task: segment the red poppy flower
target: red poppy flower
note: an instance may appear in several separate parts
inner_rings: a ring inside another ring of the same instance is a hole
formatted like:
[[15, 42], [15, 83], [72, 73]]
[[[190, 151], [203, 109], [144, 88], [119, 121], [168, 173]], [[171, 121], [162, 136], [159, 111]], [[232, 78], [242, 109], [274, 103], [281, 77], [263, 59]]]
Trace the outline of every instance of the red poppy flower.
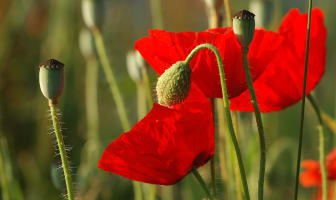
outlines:
[[[220, 28], [216, 29], [211, 29], [201, 32], [185, 32], [175, 33], [158, 30], [149, 30], [149, 37], [145, 37], [136, 42], [135, 47], [141, 54], [144, 58], [157, 73], [161, 74], [173, 64], [179, 61], [183, 61], [196, 46], [201, 44], [208, 43], [212, 44], [217, 47], [223, 59], [225, 73], [228, 92], [230, 98], [234, 97], [242, 93], [247, 87], [243, 69], [241, 48], [235, 37], [232, 28]], [[221, 87], [216, 59], [213, 53], [208, 50], [202, 50], [194, 57], [190, 64], [192, 71], [191, 80], [196, 83], [206, 96], [213, 98], [222, 97]], [[284, 41], [272, 32], [267, 32], [261, 29], [258, 29], [250, 46], [249, 61], [251, 65], [251, 70], [253, 81], [257, 78], [272, 61], [272, 56], [276, 54], [283, 45]]]
[[[306, 170], [300, 174], [300, 181], [303, 186], [306, 187], [317, 187], [318, 189], [317, 196], [316, 194], [316, 199], [321, 199], [322, 194], [321, 189], [322, 180], [321, 179], [320, 165], [318, 161], [310, 160], [306, 160], [302, 162], [302, 165]], [[331, 152], [330, 152], [326, 159], [327, 174], [330, 187], [329, 187], [328, 195], [328, 199], [332, 199], [333, 193], [333, 187], [331, 187], [333, 185], [332, 181], [336, 180], [336, 148]]]
[[[280, 51], [272, 56], [272, 60], [269, 65], [254, 83], [257, 99], [261, 112], [268, 112], [280, 110], [298, 102], [302, 97], [305, 56], [306, 40], [307, 14], [302, 14], [296, 9], [292, 9], [283, 20], [278, 30], [277, 37], [285, 41], [281, 47]], [[309, 52], [308, 73], [306, 94], [309, 94], [317, 85], [324, 73], [326, 53], [326, 29], [323, 20], [323, 13], [320, 9], [316, 8], [312, 10], [311, 30]], [[231, 109], [242, 111], [254, 111], [250, 99], [249, 91], [245, 91], [236, 98], [231, 99]]]
[[154, 106], [148, 115], [134, 126], [130, 131], [123, 134], [116, 140], [111, 143], [104, 152], [99, 163], [98, 167], [106, 171], [120, 175], [133, 180], [155, 184], [169, 185], [177, 182], [189, 173], [191, 169], [199, 167], [206, 163], [214, 155], [214, 127], [212, 119], [212, 109], [209, 101], [196, 86], [192, 84], [191, 89], [187, 98], [183, 103], [169, 108], [156, 104]]

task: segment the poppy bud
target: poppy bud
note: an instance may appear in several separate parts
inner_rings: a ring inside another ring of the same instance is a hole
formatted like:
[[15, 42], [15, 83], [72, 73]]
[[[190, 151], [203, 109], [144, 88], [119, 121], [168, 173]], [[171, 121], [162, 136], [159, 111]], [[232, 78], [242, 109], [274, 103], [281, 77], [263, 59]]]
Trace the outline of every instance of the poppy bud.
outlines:
[[85, 28], [80, 31], [79, 42], [79, 48], [82, 54], [85, 58], [89, 58], [89, 57], [97, 55], [96, 54], [96, 50], [95, 43], [93, 35], [90, 31]]
[[191, 81], [190, 79], [191, 75], [191, 70], [189, 66], [184, 61], [179, 61], [166, 70], [159, 78], [156, 86], [156, 90], [159, 104], [165, 106], [171, 106], [175, 105], [184, 101], [188, 95], [190, 89]]
[[238, 41], [243, 48], [248, 48], [248, 47], [251, 42], [253, 38], [255, 29], [255, 25], [254, 14], [246, 10], [241, 10], [233, 16], [233, 30], [236, 37]]
[[49, 59], [40, 65], [39, 77], [40, 87], [41, 90], [44, 96], [50, 100], [52, 100], [56, 105], [58, 99], [61, 95], [63, 91], [64, 87], [64, 64], [58, 61], [53, 59]]
[[127, 68], [129, 75], [133, 81], [137, 82], [143, 80], [142, 73], [142, 68], [146, 67], [145, 66], [145, 64], [144, 60], [141, 55], [138, 51], [129, 51], [126, 56], [126, 60]]
[[82, 11], [83, 19], [88, 28], [92, 29], [97, 28], [101, 28], [104, 18], [104, 4], [103, 0], [82, 0]]

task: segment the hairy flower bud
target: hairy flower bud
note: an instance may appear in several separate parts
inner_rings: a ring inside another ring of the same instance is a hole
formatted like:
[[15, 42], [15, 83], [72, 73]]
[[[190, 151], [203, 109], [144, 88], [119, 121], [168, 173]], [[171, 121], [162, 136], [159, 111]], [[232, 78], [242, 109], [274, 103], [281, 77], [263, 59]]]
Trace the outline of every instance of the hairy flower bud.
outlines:
[[191, 70], [189, 66], [183, 61], [179, 61], [166, 70], [159, 78], [156, 86], [156, 90], [159, 104], [165, 106], [172, 106], [182, 102], [187, 98], [190, 89], [191, 83], [190, 76], [191, 78]]
[[248, 47], [251, 42], [253, 38], [255, 29], [255, 25], [254, 14], [246, 10], [241, 10], [233, 16], [233, 30], [238, 41], [243, 48], [248, 48]]
[[64, 64], [58, 61], [53, 59], [49, 59], [40, 65], [39, 78], [40, 88], [44, 96], [50, 100], [52, 100], [56, 105], [58, 99], [61, 95], [63, 91], [64, 87]]
[[104, 8], [104, 4], [103, 0], [82, 0], [82, 11], [83, 19], [88, 28], [92, 29], [97, 28], [101, 28], [102, 25], [104, 20], [104, 13], [105, 15]]

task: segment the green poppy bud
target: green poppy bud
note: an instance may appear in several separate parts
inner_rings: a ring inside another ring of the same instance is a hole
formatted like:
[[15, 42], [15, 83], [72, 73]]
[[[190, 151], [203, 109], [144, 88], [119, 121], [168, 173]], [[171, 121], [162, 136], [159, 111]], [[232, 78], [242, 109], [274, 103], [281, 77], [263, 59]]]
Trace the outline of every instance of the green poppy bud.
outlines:
[[41, 90], [44, 96], [50, 100], [52, 100], [54, 104], [57, 104], [58, 99], [61, 95], [63, 91], [64, 87], [64, 64], [58, 61], [53, 59], [49, 59], [40, 65], [39, 77], [40, 87]]
[[88, 28], [93, 29], [97, 28], [101, 28], [102, 25], [104, 20], [104, 13], [105, 15], [104, 8], [104, 4], [103, 0], [82, 0], [82, 11], [83, 19]]
[[248, 47], [251, 42], [253, 38], [255, 29], [255, 25], [254, 14], [246, 10], [241, 10], [233, 16], [233, 30], [236, 37], [238, 41], [243, 48], [248, 48]]
[[94, 39], [93, 35], [89, 30], [85, 28], [80, 31], [79, 40], [79, 48], [82, 54], [85, 58], [88, 58], [96, 55], [96, 48]]
[[133, 81], [137, 82], [143, 80], [142, 74], [142, 70], [145, 66], [145, 62], [141, 55], [138, 51], [129, 51], [126, 56], [126, 60], [127, 68], [129, 75]]
[[156, 86], [156, 90], [159, 104], [165, 106], [169, 107], [175, 105], [184, 101], [187, 97], [190, 89], [191, 81], [191, 70], [189, 66], [183, 61], [179, 61], [166, 70], [159, 78]]

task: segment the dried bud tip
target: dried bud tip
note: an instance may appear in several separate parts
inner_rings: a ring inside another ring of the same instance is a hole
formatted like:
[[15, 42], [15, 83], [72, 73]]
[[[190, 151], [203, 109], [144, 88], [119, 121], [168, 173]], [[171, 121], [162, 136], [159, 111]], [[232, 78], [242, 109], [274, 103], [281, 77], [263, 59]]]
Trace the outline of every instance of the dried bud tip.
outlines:
[[64, 64], [54, 59], [50, 59], [46, 61], [39, 65], [41, 66], [38, 66], [42, 68], [53, 69], [59, 69], [64, 68]]
[[235, 14], [234, 13], [233, 19], [244, 19], [242, 20], [254, 19], [255, 15], [255, 14], [252, 13], [247, 10], [242, 10], [240, 11]]

